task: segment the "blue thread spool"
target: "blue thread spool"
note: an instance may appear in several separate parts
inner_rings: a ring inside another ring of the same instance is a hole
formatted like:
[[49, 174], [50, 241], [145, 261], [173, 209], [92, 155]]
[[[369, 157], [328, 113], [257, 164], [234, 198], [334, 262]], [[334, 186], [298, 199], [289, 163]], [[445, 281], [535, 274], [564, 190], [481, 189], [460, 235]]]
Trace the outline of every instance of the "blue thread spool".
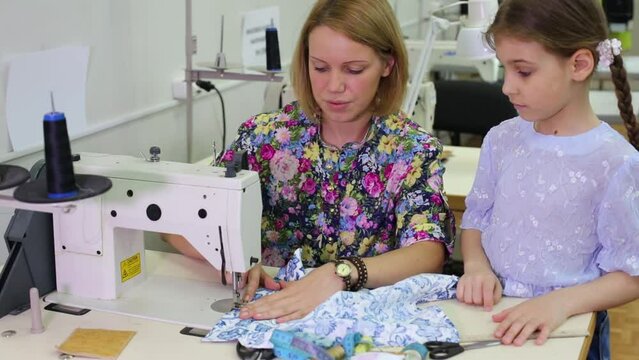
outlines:
[[272, 20], [271, 25], [266, 28], [265, 37], [266, 35], [266, 70], [276, 72], [281, 70], [280, 55], [278, 37], [278, 32], [274, 25]]
[[44, 115], [43, 124], [45, 148], [45, 154], [48, 197], [51, 199], [63, 199], [76, 196], [78, 193], [78, 188], [76, 184], [70, 147], [70, 143], [67, 129], [65, 113], [52, 111]]

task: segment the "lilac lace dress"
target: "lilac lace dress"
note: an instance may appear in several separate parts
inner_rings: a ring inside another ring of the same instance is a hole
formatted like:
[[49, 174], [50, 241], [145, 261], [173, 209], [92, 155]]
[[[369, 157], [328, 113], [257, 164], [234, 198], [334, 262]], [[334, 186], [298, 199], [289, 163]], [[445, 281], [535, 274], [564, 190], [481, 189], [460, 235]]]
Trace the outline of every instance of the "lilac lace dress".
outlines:
[[542, 135], [534, 131], [532, 123], [516, 117], [501, 124], [490, 131], [483, 143], [479, 165], [473, 187], [466, 200], [467, 209], [463, 217], [462, 228], [481, 230], [484, 250], [495, 272], [504, 285], [504, 294], [509, 296], [532, 297], [560, 288], [589, 282], [607, 272], [622, 271], [634, 276], [639, 275], [639, 153], [605, 122], [583, 134], [566, 137]]

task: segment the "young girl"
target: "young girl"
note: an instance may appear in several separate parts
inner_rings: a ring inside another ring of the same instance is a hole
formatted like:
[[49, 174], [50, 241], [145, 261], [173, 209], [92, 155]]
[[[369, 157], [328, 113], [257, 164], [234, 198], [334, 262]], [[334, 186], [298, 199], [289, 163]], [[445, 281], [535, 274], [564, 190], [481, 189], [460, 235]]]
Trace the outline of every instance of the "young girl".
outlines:
[[632, 109], [629, 88], [617, 40], [608, 40], [607, 23], [598, 0], [504, 0], [486, 36], [504, 67], [505, 76], [503, 90], [519, 113], [519, 117], [508, 120], [492, 129], [485, 138], [473, 188], [466, 201], [467, 208], [462, 221], [462, 249], [465, 273], [458, 283], [457, 298], [464, 303], [482, 305], [488, 310], [504, 295], [533, 298], [492, 316], [497, 325], [494, 335], [505, 344], [521, 345], [536, 331], [536, 344], [543, 344], [551, 332], [569, 317], [578, 314], [599, 310], [598, 325], [590, 355], [605, 359], [608, 353], [607, 317], [604, 310], [639, 298], [639, 153], [619, 134], [595, 115], [589, 102], [589, 82], [599, 62], [610, 66], [620, 109], [632, 145], [639, 147], [639, 131]]

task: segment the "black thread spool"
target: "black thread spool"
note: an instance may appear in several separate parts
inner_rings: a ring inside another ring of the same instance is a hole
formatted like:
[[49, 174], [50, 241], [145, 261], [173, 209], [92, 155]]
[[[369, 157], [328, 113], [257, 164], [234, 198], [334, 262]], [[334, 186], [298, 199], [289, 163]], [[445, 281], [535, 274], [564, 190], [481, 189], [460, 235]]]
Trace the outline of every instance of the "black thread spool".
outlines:
[[278, 34], [277, 30], [272, 23], [271, 26], [267, 27], [265, 32], [266, 38], [266, 70], [268, 71], [277, 72], [281, 71], [280, 53], [279, 49]]
[[46, 177], [41, 177], [28, 181], [17, 187], [13, 195], [16, 200], [29, 203], [53, 203], [74, 201], [100, 195], [109, 190], [112, 186], [111, 180], [105, 176], [88, 174], [74, 175], [73, 160], [79, 160], [79, 155], [74, 159], [71, 154], [70, 142], [67, 130], [66, 119], [64, 113], [54, 111], [44, 114], [43, 126], [45, 149]]
[[44, 115], [43, 123], [47, 180], [48, 197], [51, 199], [63, 199], [76, 196], [78, 192], [73, 166], [73, 161], [70, 148], [70, 143], [67, 128], [65, 115], [61, 112], [51, 112]]

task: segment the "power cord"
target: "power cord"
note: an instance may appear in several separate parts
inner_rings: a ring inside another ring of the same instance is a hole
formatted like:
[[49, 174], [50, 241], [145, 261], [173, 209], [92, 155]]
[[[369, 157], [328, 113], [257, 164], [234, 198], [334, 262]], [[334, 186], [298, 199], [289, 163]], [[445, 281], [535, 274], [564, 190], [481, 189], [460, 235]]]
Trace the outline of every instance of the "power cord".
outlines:
[[205, 91], [210, 92], [211, 90], [215, 90], [220, 100], [222, 111], [222, 148], [221, 153], [224, 153], [226, 146], [226, 125], [225, 106], [223, 98], [221, 93], [215, 86], [212, 82], [208, 81], [201, 80], [197, 80], [196, 85]]

